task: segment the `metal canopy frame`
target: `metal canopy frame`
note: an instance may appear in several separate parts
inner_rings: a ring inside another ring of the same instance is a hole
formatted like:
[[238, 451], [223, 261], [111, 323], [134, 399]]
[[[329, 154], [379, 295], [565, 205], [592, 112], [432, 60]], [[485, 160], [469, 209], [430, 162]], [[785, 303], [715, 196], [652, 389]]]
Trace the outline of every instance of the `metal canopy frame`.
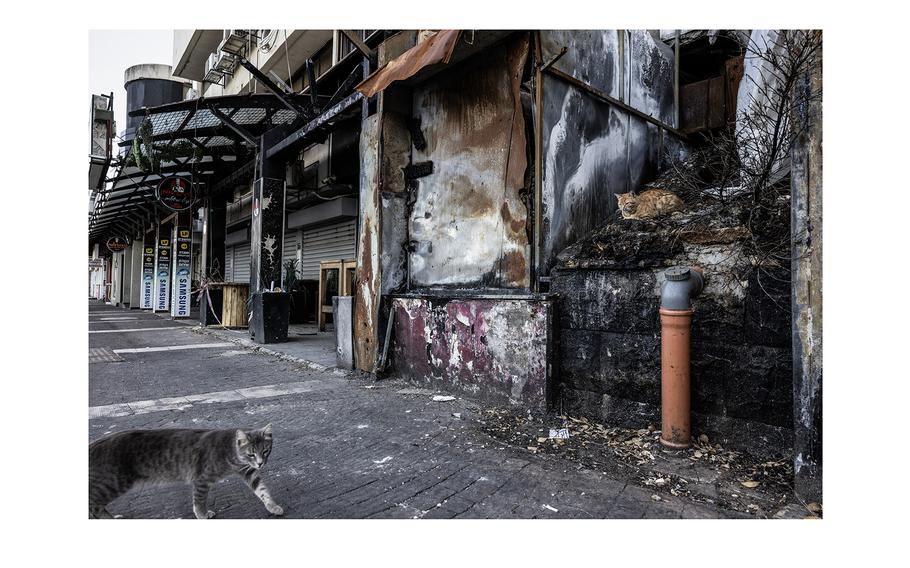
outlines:
[[[197, 98], [154, 107], [144, 107], [128, 113], [132, 117], [147, 117], [152, 127], [150, 139], [153, 144], [168, 147], [183, 142], [201, 151], [202, 159], [196, 160], [191, 156], [160, 164], [159, 171], [148, 173], [125, 163], [132, 140], [121, 141], [122, 152], [113, 177], [107, 178], [107, 188], [98, 193], [99, 198], [89, 220], [89, 235], [92, 242], [103, 240], [120, 226], [118, 220], [125, 214], [141, 210], [141, 215], [152, 221], [152, 212], [164, 209], [155, 201], [155, 187], [165, 177], [171, 175], [192, 175], [200, 190], [198, 197], [222, 191], [252, 172], [256, 152], [263, 151], [267, 159], [289, 154], [306, 143], [325, 136], [343, 122], [360, 114], [365, 97], [352, 89], [369, 71], [357, 62], [332, 95], [321, 94], [309, 86], [299, 93], [287, 93], [247, 62], [241, 61], [272, 92]], [[275, 145], [259, 149], [262, 134], [273, 129], [282, 129], [286, 133]], [[306, 71], [314, 87], [318, 87], [318, 81], [314, 81], [314, 65], [309, 61]], [[375, 43], [377, 35], [370, 37]]]

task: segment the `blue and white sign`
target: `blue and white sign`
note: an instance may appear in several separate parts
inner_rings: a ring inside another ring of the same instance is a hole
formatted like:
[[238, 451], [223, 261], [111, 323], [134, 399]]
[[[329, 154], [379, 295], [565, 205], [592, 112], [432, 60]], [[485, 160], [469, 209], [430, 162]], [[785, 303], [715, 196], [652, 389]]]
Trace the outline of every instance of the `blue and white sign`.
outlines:
[[143, 247], [142, 283], [140, 309], [153, 309], [153, 295], [155, 268], [155, 248], [150, 240], [147, 245]]
[[155, 279], [156, 284], [155, 288], [154, 311], [168, 311], [169, 307], [170, 285], [171, 241], [168, 236], [158, 238], [157, 262], [155, 269]]
[[171, 311], [172, 317], [190, 317], [192, 258], [192, 246], [191, 229], [187, 227], [178, 227], [176, 233], [174, 258], [175, 258], [173, 301]]

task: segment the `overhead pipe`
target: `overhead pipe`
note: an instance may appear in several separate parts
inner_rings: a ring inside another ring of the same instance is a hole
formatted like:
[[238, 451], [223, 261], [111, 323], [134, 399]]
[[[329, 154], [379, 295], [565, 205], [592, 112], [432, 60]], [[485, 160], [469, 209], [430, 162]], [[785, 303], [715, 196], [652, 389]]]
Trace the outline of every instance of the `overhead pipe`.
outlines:
[[662, 422], [660, 442], [663, 446], [674, 449], [684, 449], [691, 446], [690, 343], [691, 322], [694, 311], [691, 301], [701, 293], [704, 281], [703, 270], [698, 267], [673, 267], [664, 272], [665, 280], [661, 287], [660, 317], [661, 321], [661, 406]]

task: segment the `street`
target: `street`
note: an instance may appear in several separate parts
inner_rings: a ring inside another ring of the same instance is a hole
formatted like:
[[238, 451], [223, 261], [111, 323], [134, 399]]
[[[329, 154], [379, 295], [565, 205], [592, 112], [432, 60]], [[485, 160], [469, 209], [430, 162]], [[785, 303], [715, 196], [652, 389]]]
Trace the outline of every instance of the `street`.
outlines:
[[[274, 449], [261, 475], [287, 518], [706, 518], [749, 517], [748, 513], [655, 491], [618, 474], [605, 474], [559, 456], [539, 454], [489, 435], [488, 410], [460, 397], [450, 401], [432, 401], [434, 393], [396, 379], [374, 381], [354, 373], [278, 358], [225, 339], [246, 338], [246, 332], [222, 330], [216, 335], [195, 326], [144, 312], [123, 309], [90, 301], [89, 441], [127, 429], [176, 428], [260, 428], [271, 422], [274, 433]], [[189, 484], [136, 489], [109, 504], [110, 513], [128, 518], [193, 518]], [[268, 512], [238, 477], [217, 483], [208, 498], [217, 518], [270, 518]]]

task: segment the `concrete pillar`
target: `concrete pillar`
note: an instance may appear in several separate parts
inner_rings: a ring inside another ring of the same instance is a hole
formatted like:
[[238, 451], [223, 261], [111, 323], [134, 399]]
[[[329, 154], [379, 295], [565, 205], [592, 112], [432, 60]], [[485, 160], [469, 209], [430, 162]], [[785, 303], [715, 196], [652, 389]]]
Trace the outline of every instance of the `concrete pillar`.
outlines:
[[354, 363], [356, 368], [368, 372], [373, 372], [378, 353], [379, 321], [379, 285], [381, 274], [379, 255], [380, 245], [380, 205], [379, 188], [381, 113], [363, 119], [360, 138], [360, 206], [357, 251], [356, 286], [354, 294]]
[[250, 335], [255, 341], [262, 343], [285, 340], [287, 333], [288, 314], [283, 313], [287, 299], [272, 296], [266, 301], [262, 292], [281, 286], [281, 269], [285, 216], [285, 196], [286, 164], [283, 158], [266, 158], [267, 150], [286, 135], [285, 129], [274, 129], [263, 134], [260, 140], [259, 163], [261, 176], [254, 181], [251, 226], [250, 297]]
[[794, 463], [794, 490], [805, 502], [821, 501], [822, 477], [822, 105], [822, 55], [819, 49], [815, 64], [798, 80], [794, 94], [795, 99], [793, 123], [797, 137], [791, 155], [792, 315], [793, 335]]
[[203, 209], [203, 225], [201, 249], [202, 275], [206, 280], [219, 281], [224, 281], [226, 216], [227, 197], [223, 195], [206, 197], [206, 204]]
[[145, 244], [143, 239], [144, 234], [135, 238], [131, 247], [130, 246], [131, 260], [130, 285], [130, 309], [136, 309], [141, 307], [143, 276], [143, 251]]
[[125, 250], [123, 254], [123, 267], [121, 301], [121, 306], [126, 306], [130, 305], [132, 294], [132, 271], [133, 249], [136, 248], [135, 239], [133, 239], [131, 244]]

